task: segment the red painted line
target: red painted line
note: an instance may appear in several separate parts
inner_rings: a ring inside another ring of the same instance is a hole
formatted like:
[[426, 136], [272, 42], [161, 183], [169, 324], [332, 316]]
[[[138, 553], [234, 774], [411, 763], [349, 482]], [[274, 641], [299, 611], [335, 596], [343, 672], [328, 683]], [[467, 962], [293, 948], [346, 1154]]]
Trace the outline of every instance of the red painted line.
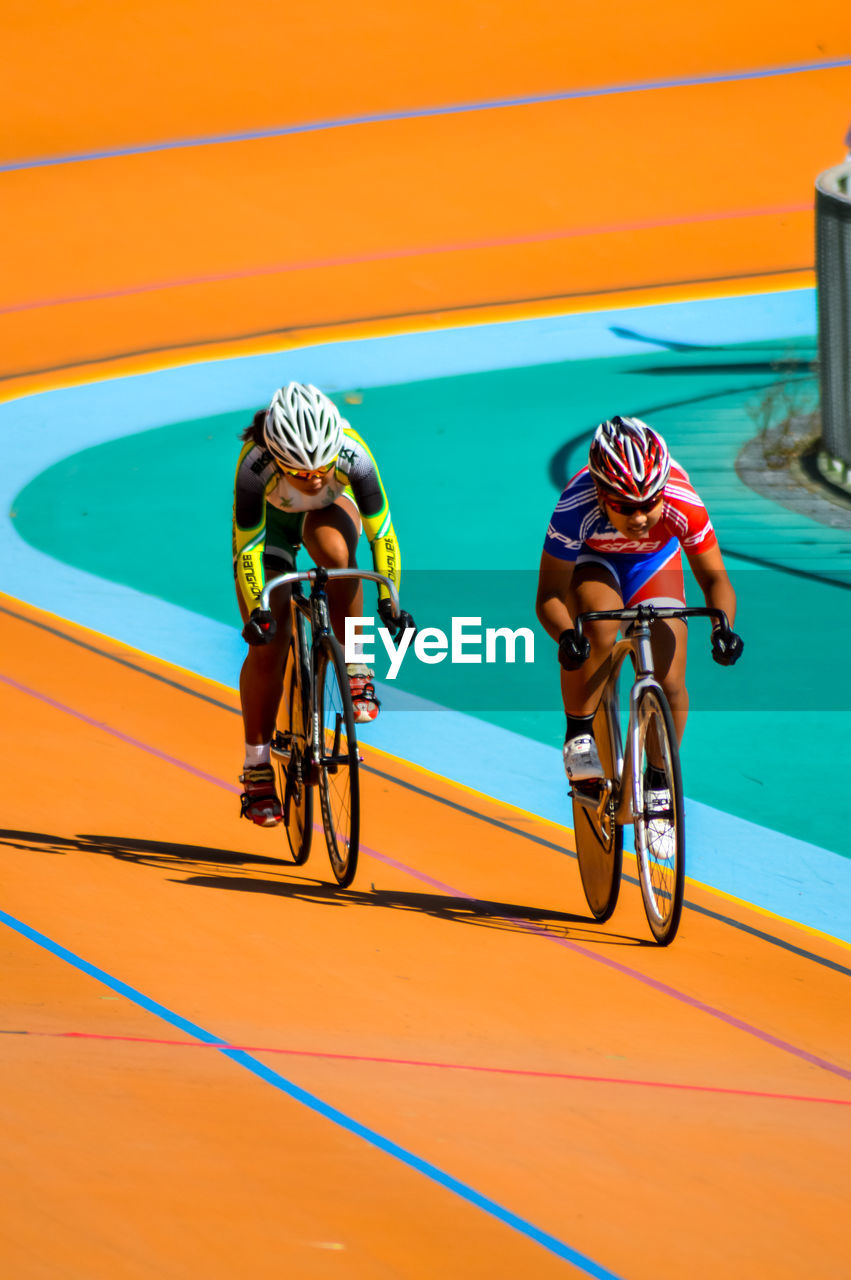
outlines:
[[381, 1065], [392, 1065], [449, 1071], [464, 1071], [520, 1077], [707, 1093], [771, 1100], [845, 1106], [851, 1106], [851, 1100], [697, 1084], [518, 1068], [322, 1051], [214, 1042], [192, 1041], [73, 1031], [59, 1032], [35, 1032], [21, 1030], [0, 1032], [6, 1034], [140, 1044], [181, 1048], [210, 1049], [243, 1052], [254, 1054], [269, 1054]]
[[[731, 1027], [744, 1032], [771, 1046], [851, 1081], [851, 1070], [809, 1052], [749, 1022], [701, 1000], [629, 966], [560, 935], [554, 934], [545, 927], [507, 913], [501, 917], [527, 933], [543, 938], [578, 955], [603, 965], [691, 1008], [715, 1018]], [[438, 881], [379, 852], [361, 845], [361, 852], [385, 864], [403, 872], [449, 895], [474, 901], [472, 896]]]
[[[540, 926], [507, 913], [501, 917], [527, 932], [545, 939], [584, 958], [603, 965], [618, 973], [684, 1005], [709, 1016], [770, 1046], [844, 1079], [851, 1080], [851, 1071], [837, 1064], [812, 1053], [761, 1028], [623, 963], [594, 951], [588, 947], [552, 933]], [[63, 704], [0, 673], [0, 681], [86, 723], [222, 789], [235, 793], [238, 788], [198, 769], [147, 744]], [[474, 896], [435, 880], [425, 874], [362, 844], [361, 853], [455, 897], [476, 901]]]
[[231, 272], [215, 273], [179, 279], [145, 283], [89, 294], [23, 301], [0, 308], [0, 315], [117, 298], [181, 288], [302, 271], [323, 269], [404, 258], [464, 252], [603, 235], [621, 234], [666, 227], [749, 218], [772, 217], [811, 211], [811, 204], [800, 203], [770, 208], [720, 211], [660, 219], [632, 221], [604, 226], [572, 228], [522, 234], [514, 236], [435, 245], [401, 247], [389, 250], [267, 265]]

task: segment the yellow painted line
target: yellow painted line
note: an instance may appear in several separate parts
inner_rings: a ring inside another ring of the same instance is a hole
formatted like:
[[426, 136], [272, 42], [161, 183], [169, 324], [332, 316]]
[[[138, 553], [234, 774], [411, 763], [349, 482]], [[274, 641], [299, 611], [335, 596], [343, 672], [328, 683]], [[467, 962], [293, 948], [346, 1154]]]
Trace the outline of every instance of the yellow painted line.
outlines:
[[344, 342], [560, 316], [718, 298], [729, 298], [815, 288], [815, 271], [808, 269], [793, 273], [715, 280], [695, 281], [532, 300], [489, 304], [465, 309], [439, 309], [430, 313], [372, 319], [366, 318], [288, 329], [262, 335], [230, 338], [220, 342], [183, 344], [167, 351], [131, 353], [96, 360], [68, 368], [8, 377], [0, 381], [0, 404], [29, 395], [208, 362], [297, 350], [321, 343]]

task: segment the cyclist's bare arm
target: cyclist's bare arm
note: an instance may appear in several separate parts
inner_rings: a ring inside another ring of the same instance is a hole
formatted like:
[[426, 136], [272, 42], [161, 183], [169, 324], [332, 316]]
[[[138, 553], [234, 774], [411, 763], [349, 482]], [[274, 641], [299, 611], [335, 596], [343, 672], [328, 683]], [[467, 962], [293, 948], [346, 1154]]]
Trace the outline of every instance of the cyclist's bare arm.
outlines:
[[536, 611], [539, 621], [550, 636], [557, 641], [564, 630], [574, 627], [574, 623], [567, 603], [569, 596], [575, 566], [574, 562], [565, 560], [553, 556], [544, 551], [541, 558], [536, 605]]
[[[391, 580], [398, 589], [401, 577], [401, 556], [391, 517], [388, 499], [375, 459], [366, 443], [350, 426], [345, 432], [345, 442], [340, 457], [347, 474], [353, 495], [361, 516], [364, 532], [370, 544], [375, 571]], [[379, 599], [389, 598], [385, 587], [379, 584]]]
[[720, 548], [717, 544], [700, 553], [686, 553], [692, 571], [703, 593], [707, 607], [720, 609], [725, 613], [732, 628], [736, 612], [736, 595], [725, 568]]

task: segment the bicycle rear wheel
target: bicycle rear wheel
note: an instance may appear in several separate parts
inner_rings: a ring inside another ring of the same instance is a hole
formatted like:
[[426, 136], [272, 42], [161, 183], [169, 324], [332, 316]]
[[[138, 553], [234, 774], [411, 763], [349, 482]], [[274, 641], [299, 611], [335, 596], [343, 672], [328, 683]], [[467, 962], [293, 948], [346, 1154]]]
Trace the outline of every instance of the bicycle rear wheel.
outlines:
[[323, 636], [316, 660], [316, 692], [322, 754], [318, 762], [318, 782], [324, 830], [332, 869], [337, 880], [344, 887], [350, 885], [356, 872], [359, 846], [359, 760], [350, 687], [339, 644], [330, 636]]
[[[305, 690], [299, 682], [295, 648], [296, 640], [290, 642], [285, 666], [284, 687], [279, 713], [279, 724], [276, 731], [274, 752], [278, 765], [283, 807], [283, 821], [295, 865], [302, 865], [307, 861], [311, 846], [313, 823], [313, 794], [310, 775], [310, 745]], [[305, 679], [309, 672], [302, 666]]]
[[[594, 919], [601, 923], [609, 919], [617, 903], [621, 881], [623, 837], [622, 827], [614, 820], [614, 795], [610, 788], [601, 812], [592, 811], [576, 797], [577, 784], [573, 785], [573, 815], [575, 844], [581, 879], [587, 903]], [[601, 702], [595, 715], [593, 729], [599, 755], [608, 780], [615, 780], [616, 764], [611, 730], [606, 706]], [[599, 786], [590, 788], [599, 797], [603, 796]]]
[[[650, 687], [642, 691], [637, 708], [637, 730], [639, 737], [639, 757], [643, 804], [641, 809], [634, 817], [635, 847], [642, 897], [650, 929], [659, 945], [668, 945], [673, 941], [678, 928], [684, 896], [685, 832], [681, 776], [677, 738], [669, 705], [661, 690]], [[663, 771], [666, 785], [651, 790], [644, 780], [647, 766], [651, 763]]]

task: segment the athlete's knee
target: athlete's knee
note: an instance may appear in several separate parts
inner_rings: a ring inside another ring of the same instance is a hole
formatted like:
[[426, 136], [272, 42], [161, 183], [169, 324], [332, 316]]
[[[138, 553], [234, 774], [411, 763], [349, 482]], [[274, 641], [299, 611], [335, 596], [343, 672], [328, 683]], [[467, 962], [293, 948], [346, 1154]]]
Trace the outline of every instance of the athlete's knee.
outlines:
[[610, 652], [614, 645], [617, 635], [618, 625], [608, 620], [588, 621], [583, 628], [583, 633], [587, 638], [591, 646], [592, 652], [596, 654]]
[[668, 701], [672, 708], [684, 708], [688, 706], [689, 694], [684, 680], [670, 674], [659, 681]]
[[276, 675], [283, 670], [283, 665], [285, 654], [285, 640], [280, 639], [276, 636], [274, 640], [264, 645], [253, 645], [248, 649], [243, 664], [243, 672], [247, 675], [256, 675], [260, 677], [267, 677]]
[[333, 527], [325, 526], [311, 531], [311, 536], [305, 538], [307, 548], [314, 562], [326, 568], [344, 568], [353, 566], [355, 558], [356, 539], [349, 539], [344, 530]]

